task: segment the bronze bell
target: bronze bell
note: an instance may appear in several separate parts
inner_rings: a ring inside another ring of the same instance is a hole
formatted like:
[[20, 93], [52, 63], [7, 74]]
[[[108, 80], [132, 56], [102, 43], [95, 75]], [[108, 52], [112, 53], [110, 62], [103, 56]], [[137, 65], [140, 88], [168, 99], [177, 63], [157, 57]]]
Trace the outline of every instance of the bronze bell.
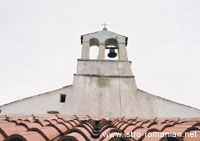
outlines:
[[111, 48], [108, 54], [108, 57], [113, 58], [115, 58], [117, 56], [117, 52], [116, 54], [115, 49]]

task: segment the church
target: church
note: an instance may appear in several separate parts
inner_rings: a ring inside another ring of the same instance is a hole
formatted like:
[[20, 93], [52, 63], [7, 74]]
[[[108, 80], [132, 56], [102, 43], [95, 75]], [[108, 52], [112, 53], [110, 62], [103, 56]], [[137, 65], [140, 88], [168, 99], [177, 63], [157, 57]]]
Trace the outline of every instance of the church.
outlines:
[[[195, 108], [165, 99], [146, 92], [137, 88], [135, 78], [131, 68], [131, 63], [128, 59], [127, 53], [128, 37], [110, 31], [105, 27], [100, 31], [87, 34], [81, 36], [82, 52], [81, 58], [77, 60], [77, 68], [73, 78], [73, 84], [53, 91], [52, 91], [19, 100], [0, 106], [0, 141], [87, 141], [200, 141], [200, 110]], [[99, 52], [97, 59], [91, 59], [90, 47], [98, 46]], [[111, 59], [106, 59], [106, 55]], [[110, 53], [105, 54], [106, 51]]]
[[[195, 108], [153, 95], [137, 88], [134, 75], [131, 68], [131, 61], [128, 60], [127, 51], [126, 49], [128, 45], [128, 37], [109, 31], [105, 26], [102, 30], [87, 34], [81, 35], [82, 53], [81, 58], [77, 60], [77, 67], [76, 72], [73, 77], [73, 84], [62, 88], [52, 91], [19, 100], [0, 106], [1, 114], [53, 114], [76, 115], [97, 115], [105, 117], [119, 117], [123, 116], [128, 117], [180, 117], [184, 118], [191, 117], [200, 117], [200, 109]], [[99, 52], [97, 59], [90, 59], [90, 48], [93, 46], [98, 46]], [[105, 59], [106, 54], [105, 53], [107, 49], [109, 51], [108, 56], [111, 59]]]

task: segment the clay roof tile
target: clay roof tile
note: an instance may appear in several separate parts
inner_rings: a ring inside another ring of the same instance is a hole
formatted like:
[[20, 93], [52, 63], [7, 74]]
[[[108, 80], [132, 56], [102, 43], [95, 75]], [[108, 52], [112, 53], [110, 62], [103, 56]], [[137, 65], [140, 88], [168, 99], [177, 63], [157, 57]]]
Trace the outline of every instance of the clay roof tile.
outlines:
[[[11, 139], [13, 140], [20, 139], [23, 141], [35, 140], [35, 139], [43, 141], [44, 140], [53, 140], [55, 141], [68, 139], [77, 140], [77, 141], [82, 140], [100, 141], [102, 140], [106, 141], [116, 139], [118, 138], [115, 136], [109, 136], [109, 134], [119, 134], [123, 136], [117, 137], [125, 140], [131, 140], [152, 141], [163, 140], [168, 137], [155, 137], [145, 136], [146, 134], [148, 135], [151, 133], [171, 133], [169, 132], [178, 133], [182, 133], [178, 137], [184, 141], [199, 141], [200, 135], [200, 123], [199, 118], [187, 118], [183, 119], [179, 118], [141, 118], [117, 117], [109, 119], [107, 118], [93, 119], [94, 116], [81, 116], [49, 115], [6, 115], [6, 118], [0, 119], [0, 140], [6, 140]], [[139, 137], [125, 138], [127, 134], [140, 132], [141, 136]], [[184, 136], [187, 133], [196, 133], [198, 137], [194, 138]]]
[[137, 129], [133, 132], [137, 134], [133, 137], [135, 140], [140, 140], [144, 138], [146, 134], [150, 133], [151, 132], [159, 132], [159, 130], [154, 128], [151, 129], [147, 128], [139, 128]]
[[0, 131], [0, 140], [2, 141], [6, 138], [5, 137]]
[[56, 130], [57, 128], [57, 132], [58, 130], [60, 134], [64, 134], [67, 130], [68, 132], [68, 128], [62, 124], [51, 124], [47, 126], [53, 126]]
[[31, 128], [30, 131], [35, 131], [39, 133], [47, 140], [52, 140], [59, 136], [60, 134], [58, 130], [52, 126], [44, 126], [46, 127], [38, 128]]
[[183, 139], [183, 141], [200, 141], [200, 131], [190, 131], [190, 133], [189, 131], [187, 135], [186, 133], [186, 135]]
[[0, 132], [5, 136], [7, 137], [13, 134], [14, 134], [27, 131], [27, 128], [23, 126], [19, 125], [15, 125], [17, 126], [10, 126], [2, 127], [0, 128]]
[[72, 140], [73, 141], [86, 141], [86, 140], [81, 134], [76, 132], [72, 132], [72, 133], [62, 136], [59, 140], [60, 141]]
[[29, 132], [24, 132], [16, 134], [11, 135], [8, 139], [7, 137], [7, 140], [15, 140], [20, 139], [24, 141], [31, 141], [35, 140], [40, 141], [46, 141], [46, 140], [40, 133], [33, 131], [27, 131]]

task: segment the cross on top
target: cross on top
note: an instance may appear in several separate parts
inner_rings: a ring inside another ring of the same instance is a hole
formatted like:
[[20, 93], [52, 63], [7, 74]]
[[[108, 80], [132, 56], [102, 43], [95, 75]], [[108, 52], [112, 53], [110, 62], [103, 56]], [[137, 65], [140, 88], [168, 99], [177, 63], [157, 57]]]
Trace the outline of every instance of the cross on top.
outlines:
[[102, 28], [106, 30], [108, 29], [105, 27], [109, 25], [105, 22], [105, 23], [101, 25], [105, 28]]

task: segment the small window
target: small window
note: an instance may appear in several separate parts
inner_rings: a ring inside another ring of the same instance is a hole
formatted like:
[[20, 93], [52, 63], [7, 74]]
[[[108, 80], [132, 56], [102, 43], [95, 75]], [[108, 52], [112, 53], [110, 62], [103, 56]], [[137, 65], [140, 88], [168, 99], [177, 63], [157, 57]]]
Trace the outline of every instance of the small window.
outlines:
[[66, 98], [66, 94], [61, 94], [60, 97], [60, 101], [61, 103], [65, 103]]
[[59, 112], [57, 111], [47, 111], [48, 114], [59, 114]]

